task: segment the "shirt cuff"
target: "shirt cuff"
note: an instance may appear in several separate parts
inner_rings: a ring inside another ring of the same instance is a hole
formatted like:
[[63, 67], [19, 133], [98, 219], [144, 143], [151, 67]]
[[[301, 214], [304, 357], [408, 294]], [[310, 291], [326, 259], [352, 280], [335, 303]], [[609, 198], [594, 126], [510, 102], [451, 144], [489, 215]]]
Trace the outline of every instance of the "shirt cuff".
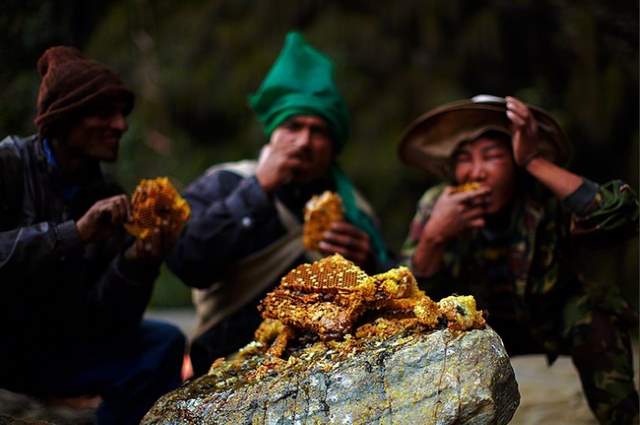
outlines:
[[599, 185], [583, 177], [583, 183], [571, 194], [562, 200], [562, 203], [565, 208], [574, 213], [581, 216], [588, 214], [594, 199], [599, 189]]
[[70, 220], [54, 226], [56, 241], [56, 249], [64, 255], [66, 253], [82, 245], [82, 242], [79, 235], [75, 221]]

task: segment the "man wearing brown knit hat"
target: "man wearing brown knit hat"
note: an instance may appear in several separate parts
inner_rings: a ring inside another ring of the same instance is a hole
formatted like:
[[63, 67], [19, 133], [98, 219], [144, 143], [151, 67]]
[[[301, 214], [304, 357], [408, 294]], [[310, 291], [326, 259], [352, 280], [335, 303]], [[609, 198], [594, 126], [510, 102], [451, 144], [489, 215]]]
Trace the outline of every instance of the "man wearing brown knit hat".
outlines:
[[178, 386], [185, 341], [179, 330], [167, 324], [141, 320], [164, 254], [171, 244], [163, 234], [157, 233], [150, 242], [130, 241], [121, 226], [128, 216], [129, 202], [122, 190], [102, 176], [99, 161], [116, 161], [121, 137], [127, 129], [126, 117], [133, 107], [134, 97], [116, 74], [102, 64], [89, 60], [74, 48], [60, 46], [48, 49], [39, 60], [37, 68], [42, 78], [37, 100], [36, 135], [25, 138], [10, 136], [0, 142], [0, 387], [48, 399], [91, 395], [102, 400], [97, 412], [98, 423], [136, 424], [157, 397]]

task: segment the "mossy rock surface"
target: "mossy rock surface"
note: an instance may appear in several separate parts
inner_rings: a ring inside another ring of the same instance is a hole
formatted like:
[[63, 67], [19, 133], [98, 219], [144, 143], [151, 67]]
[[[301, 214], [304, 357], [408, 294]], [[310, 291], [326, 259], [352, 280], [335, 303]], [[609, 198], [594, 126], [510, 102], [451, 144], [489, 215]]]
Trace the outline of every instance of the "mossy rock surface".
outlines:
[[425, 333], [393, 336], [383, 341], [374, 341], [346, 354], [329, 349], [320, 354], [291, 356], [288, 365], [258, 379], [246, 377], [264, 360], [258, 356], [248, 359], [246, 368], [222, 383], [220, 374], [203, 376], [162, 397], [144, 418], [141, 424], [335, 424], [507, 424], [518, 406], [520, 398], [513, 370], [501, 340], [493, 330], [488, 328], [454, 334], [446, 329]]

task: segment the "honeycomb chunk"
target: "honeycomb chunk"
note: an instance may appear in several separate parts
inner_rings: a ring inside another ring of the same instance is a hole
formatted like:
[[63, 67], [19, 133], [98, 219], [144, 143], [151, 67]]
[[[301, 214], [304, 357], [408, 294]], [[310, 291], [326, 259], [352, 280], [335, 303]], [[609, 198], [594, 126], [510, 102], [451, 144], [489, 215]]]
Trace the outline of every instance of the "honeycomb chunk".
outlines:
[[303, 243], [307, 250], [318, 250], [318, 243], [323, 239], [323, 233], [330, 229], [331, 225], [335, 222], [342, 221], [344, 216], [344, 212], [341, 197], [334, 192], [326, 191], [319, 195], [313, 196], [307, 203], [304, 210]]
[[468, 182], [454, 187], [451, 192], [452, 193], [470, 192], [471, 191], [478, 190], [481, 186], [481, 184], [477, 182]]
[[476, 310], [476, 304], [474, 296], [456, 296], [454, 295], [441, 299], [438, 303], [440, 311], [446, 318], [448, 322], [448, 328], [454, 330], [464, 330], [485, 328], [486, 322], [481, 311]]
[[131, 205], [131, 220], [124, 225], [126, 230], [135, 237], [144, 240], [148, 239], [155, 229], [160, 229], [174, 236], [179, 234], [190, 215], [190, 208], [186, 200], [182, 198], [166, 177], [161, 177], [154, 179], [143, 179], [136, 188], [132, 196]]

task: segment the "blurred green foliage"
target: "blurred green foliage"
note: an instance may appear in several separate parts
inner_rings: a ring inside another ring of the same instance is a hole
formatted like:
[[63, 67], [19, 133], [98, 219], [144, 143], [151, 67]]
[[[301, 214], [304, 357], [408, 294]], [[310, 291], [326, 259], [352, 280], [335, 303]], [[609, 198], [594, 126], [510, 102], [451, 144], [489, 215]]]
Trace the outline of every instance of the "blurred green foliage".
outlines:
[[[138, 95], [119, 161], [109, 168], [129, 190], [142, 178], [167, 174], [181, 189], [213, 163], [256, 156], [262, 141], [262, 133], [247, 104], [247, 95], [256, 89], [280, 49], [286, 32], [295, 28], [336, 61], [338, 83], [350, 107], [353, 120], [353, 135], [339, 161], [378, 210], [389, 245], [397, 250], [403, 240], [418, 197], [433, 181], [421, 172], [404, 167], [396, 158], [396, 144], [405, 126], [423, 112], [438, 104], [478, 94], [515, 95], [549, 110], [560, 121], [575, 145], [572, 169], [597, 181], [622, 177], [638, 190], [638, 2], [616, 2], [552, 0], [489, 1], [437, 0], [433, 1], [405, 0], [396, 2], [293, 0], [152, 1], [148, 0], [96, 1], [5, 1], [0, 21], [4, 30], [0, 37], [1, 78], [0, 129], [5, 133], [27, 134], [34, 131], [32, 120], [39, 81], [34, 64], [46, 46], [68, 43], [118, 70]], [[601, 253], [611, 281], [625, 281], [624, 290], [631, 299], [638, 301], [638, 240], [620, 249]], [[153, 301], [157, 306], [188, 302], [188, 291], [164, 269]]]

